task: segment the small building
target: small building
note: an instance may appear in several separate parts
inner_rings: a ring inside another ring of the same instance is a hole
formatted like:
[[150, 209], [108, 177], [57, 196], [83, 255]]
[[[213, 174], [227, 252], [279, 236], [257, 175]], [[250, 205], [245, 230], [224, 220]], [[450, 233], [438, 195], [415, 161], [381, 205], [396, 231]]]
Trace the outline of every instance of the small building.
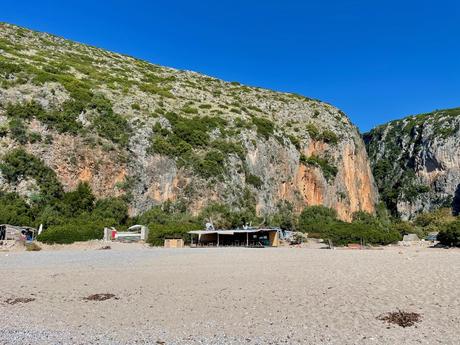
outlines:
[[245, 229], [225, 230], [197, 230], [188, 232], [191, 236], [191, 246], [234, 246], [257, 247], [275, 247], [279, 246], [280, 232], [282, 230], [275, 228], [262, 228], [258, 229], [254, 228], [249, 228]]
[[182, 239], [165, 239], [164, 242], [164, 247], [167, 248], [183, 248], [184, 246], [184, 240]]

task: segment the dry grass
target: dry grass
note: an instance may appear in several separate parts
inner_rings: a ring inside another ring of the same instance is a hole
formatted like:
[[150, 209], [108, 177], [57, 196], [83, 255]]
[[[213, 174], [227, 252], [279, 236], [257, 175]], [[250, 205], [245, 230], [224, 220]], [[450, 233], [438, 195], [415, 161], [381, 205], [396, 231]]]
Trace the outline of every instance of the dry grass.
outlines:
[[113, 298], [118, 299], [114, 294], [108, 293], [102, 293], [100, 294], [94, 294], [84, 298], [84, 300], [91, 301], [103, 301], [108, 300]]
[[41, 251], [42, 249], [37, 243], [33, 242], [33, 243], [26, 245], [26, 251]]
[[377, 319], [387, 322], [390, 324], [394, 324], [404, 328], [413, 326], [417, 323], [421, 321], [421, 315], [417, 313], [410, 312], [406, 312], [399, 310], [396, 312], [388, 312], [390, 313], [380, 315]]
[[35, 300], [35, 298], [28, 298], [20, 297], [18, 298], [10, 298], [5, 301], [5, 303], [10, 304], [8, 305], [13, 305], [21, 303], [27, 303], [31, 302]]

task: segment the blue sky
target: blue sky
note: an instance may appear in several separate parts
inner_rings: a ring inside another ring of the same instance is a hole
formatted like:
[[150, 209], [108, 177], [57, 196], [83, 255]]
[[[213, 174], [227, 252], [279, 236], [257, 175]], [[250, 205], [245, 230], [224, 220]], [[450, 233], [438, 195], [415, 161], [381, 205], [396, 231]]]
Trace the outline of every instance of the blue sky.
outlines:
[[53, 0], [32, 1], [3, 1], [0, 13], [0, 20], [65, 37], [70, 39], [141, 58], [158, 64], [200, 72], [227, 80], [284, 91], [294, 92], [329, 102], [345, 111], [364, 132], [384, 122], [407, 115], [460, 105], [460, 1], [389, 0], [271, 1], [232, 0], [208, 1], [142, 1], [138, 0], [124, 1], [61, 1]]

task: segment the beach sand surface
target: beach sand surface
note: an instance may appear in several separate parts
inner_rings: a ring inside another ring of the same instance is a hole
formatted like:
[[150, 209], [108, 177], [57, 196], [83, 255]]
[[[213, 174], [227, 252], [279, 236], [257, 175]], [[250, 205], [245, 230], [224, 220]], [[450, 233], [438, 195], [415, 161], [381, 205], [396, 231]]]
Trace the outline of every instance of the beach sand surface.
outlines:
[[[0, 252], [0, 344], [335, 344], [433, 344], [460, 344], [460, 250], [393, 248], [381, 250], [330, 250], [299, 248], [276, 248], [254, 249], [243, 248], [175, 249], [153, 248], [137, 245], [121, 245], [108, 250], [97, 250], [96, 246], [34, 252]], [[403, 328], [377, 319], [379, 315], [398, 310], [420, 313], [423, 318], [415, 326]], [[87, 301], [86, 296], [108, 292], [116, 296], [104, 301]], [[33, 298], [33, 301], [10, 304], [17, 298]]]

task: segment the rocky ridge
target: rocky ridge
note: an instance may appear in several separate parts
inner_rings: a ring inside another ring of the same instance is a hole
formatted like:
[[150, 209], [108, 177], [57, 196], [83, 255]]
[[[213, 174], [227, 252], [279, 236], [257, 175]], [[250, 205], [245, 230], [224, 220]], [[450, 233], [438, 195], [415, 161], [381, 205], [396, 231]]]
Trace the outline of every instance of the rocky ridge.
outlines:
[[413, 218], [416, 214], [433, 210], [442, 207], [452, 207], [454, 212], [458, 214], [460, 203], [460, 108], [439, 110], [430, 113], [411, 116], [378, 127], [364, 135], [371, 161], [373, 173], [382, 199], [394, 213], [407, 220]]
[[307, 205], [325, 205], [336, 209], [341, 219], [350, 220], [353, 212], [361, 210], [372, 213], [378, 198], [365, 147], [359, 132], [344, 113], [329, 104], [298, 95], [278, 92], [221, 80], [196, 73], [158, 66], [127, 56], [73, 42], [48, 34], [36, 32], [8, 24], [0, 24], [0, 156], [4, 162], [0, 182], [0, 189], [16, 192], [30, 199], [39, 197], [42, 179], [24, 173], [14, 180], [5, 172], [15, 168], [7, 156], [19, 148], [37, 158], [53, 171], [65, 191], [73, 190], [80, 181], [88, 182], [98, 197], [125, 196], [129, 199], [131, 214], [137, 214], [166, 201], [175, 201], [195, 214], [211, 202], [225, 203], [235, 208], [250, 205], [261, 215], [270, 214], [287, 202], [297, 213]]

